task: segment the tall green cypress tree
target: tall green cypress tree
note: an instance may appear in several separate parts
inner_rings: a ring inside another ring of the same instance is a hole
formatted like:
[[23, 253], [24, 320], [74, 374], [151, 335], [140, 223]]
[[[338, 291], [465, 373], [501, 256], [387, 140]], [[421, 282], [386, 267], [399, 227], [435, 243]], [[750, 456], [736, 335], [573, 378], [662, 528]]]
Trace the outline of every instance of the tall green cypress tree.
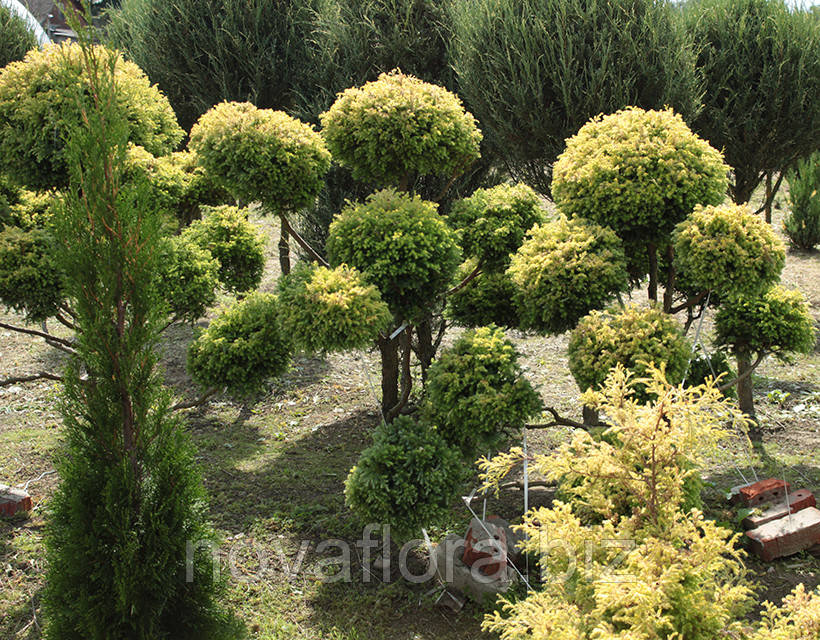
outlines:
[[64, 448], [57, 463], [62, 482], [52, 504], [47, 540], [48, 576], [44, 605], [48, 615], [47, 637], [55, 639], [138, 639], [231, 637], [235, 631], [232, 620], [220, 611], [215, 599], [220, 587], [205, 550], [187, 562], [187, 543], [213, 539], [205, 520], [205, 499], [192, 448], [170, 410], [170, 400], [158, 370], [157, 341], [167, 311], [157, 289], [160, 219], [148, 200], [147, 185], [123, 180], [129, 124], [116, 110], [115, 56], [90, 44], [88, 33], [81, 37], [88, 86], [78, 94], [83, 120], [71, 130], [66, 143], [72, 181], [56, 217], [58, 256], [78, 331], [74, 354], [68, 364], [61, 408], [64, 424]]

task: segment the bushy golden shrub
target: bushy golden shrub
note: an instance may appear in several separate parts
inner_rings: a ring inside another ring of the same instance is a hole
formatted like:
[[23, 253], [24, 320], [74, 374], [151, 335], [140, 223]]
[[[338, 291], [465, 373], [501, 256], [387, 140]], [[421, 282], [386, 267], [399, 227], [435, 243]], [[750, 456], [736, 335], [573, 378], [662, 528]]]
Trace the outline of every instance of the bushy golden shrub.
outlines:
[[807, 592], [803, 584], [798, 584], [789, 595], [785, 597], [781, 606], [777, 607], [768, 601], [764, 603], [763, 621], [759, 630], [749, 640], [812, 640], [820, 637], [820, 590], [813, 593]]
[[423, 316], [432, 301], [450, 285], [459, 263], [460, 253], [455, 234], [437, 213], [437, 204], [390, 189], [385, 189], [370, 196], [364, 203], [350, 204], [336, 217], [331, 225], [326, 247], [331, 265], [347, 264], [363, 273], [367, 281], [375, 285], [397, 320], [416, 320]]
[[286, 213], [311, 205], [322, 187], [324, 175], [330, 167], [331, 157], [320, 135], [309, 126], [279, 110], [259, 109], [250, 103], [222, 102], [206, 112], [192, 128], [189, 147], [197, 154], [197, 160], [209, 174], [238, 198], [250, 202], [260, 200], [275, 213]]
[[785, 263], [785, 248], [768, 223], [751, 213], [746, 205], [727, 204], [719, 206], [696, 207], [693, 213], [676, 227], [673, 235], [675, 251], [674, 265], [689, 286], [715, 292], [720, 295], [734, 294], [757, 295], [778, 282]]
[[[652, 365], [665, 368], [666, 375], [672, 383], [680, 382], [685, 372], [691, 352], [691, 348], [678, 323], [673, 317], [654, 307], [643, 308], [630, 304], [622, 308], [615, 308], [605, 311], [593, 311], [580, 321], [570, 336], [568, 351], [570, 370], [581, 391], [600, 388], [616, 365], [620, 364], [639, 378], [645, 375]], [[640, 400], [648, 398], [640, 382], [636, 382], [633, 387]]]
[[196, 382], [205, 388], [226, 388], [233, 393], [244, 395], [258, 391], [267, 379], [281, 374], [288, 369], [291, 353], [291, 339], [282, 327], [278, 303], [274, 295], [256, 292], [227, 309], [210, 324], [188, 347], [188, 370]]
[[511, 256], [521, 245], [528, 230], [543, 219], [544, 215], [538, 195], [525, 184], [509, 185], [503, 184], [487, 189], [478, 189], [470, 196], [454, 202], [448, 216], [448, 223], [459, 231], [461, 246], [465, 256], [478, 259], [485, 271], [507, 268]]
[[323, 128], [322, 133], [336, 161], [351, 169], [356, 179], [380, 186], [395, 186], [408, 181], [410, 177], [430, 174], [448, 176], [461, 172], [478, 157], [481, 134], [472, 115], [467, 113], [457, 97], [443, 88], [397, 72], [381, 74], [377, 80], [342, 92], [329, 110], [320, 116]]
[[295, 346], [309, 352], [341, 351], [365, 347], [373, 344], [379, 332], [387, 328], [391, 320], [389, 308], [382, 300], [378, 288], [366, 282], [358, 270], [342, 265], [332, 269], [301, 262], [291, 273], [279, 281], [279, 299], [282, 315], [282, 322], [285, 332], [293, 337]]
[[[68, 179], [64, 150], [65, 138], [71, 126], [79, 125], [81, 116], [78, 101], [79, 91], [88, 84], [84, 75], [80, 45], [62, 44], [31, 50], [22, 61], [10, 64], [0, 71], [0, 169], [19, 183], [34, 189], [44, 189], [66, 186]], [[118, 56], [116, 60], [115, 72], [118, 108], [127, 120], [130, 129], [129, 140], [154, 155], [163, 155], [172, 152], [184, 135], [167, 100], [136, 65]]]
[[555, 220], [533, 227], [522, 245], [513, 257], [507, 273], [516, 287], [514, 301], [520, 317], [522, 327], [549, 333], [559, 333], [574, 327], [578, 320], [592, 309], [603, 307], [617, 292], [627, 290], [629, 284], [621, 242], [613, 231], [593, 223], [561, 217]]
[[425, 415], [450, 445], [461, 450], [465, 456], [471, 457], [500, 445], [506, 436], [519, 431], [528, 419], [540, 413], [542, 403], [537, 393], [523, 374], [515, 347], [502, 330], [494, 326], [487, 326], [466, 332], [434, 361], [428, 372]]
[[559, 156], [554, 168], [552, 189], [555, 202], [568, 216], [579, 216], [612, 228], [624, 239], [660, 240], [690, 213], [697, 204], [720, 204], [725, 197], [728, 170], [720, 153], [691, 131], [680, 116], [667, 109], [658, 111], [630, 107], [610, 115], [593, 118], [568, 140], [566, 150]]

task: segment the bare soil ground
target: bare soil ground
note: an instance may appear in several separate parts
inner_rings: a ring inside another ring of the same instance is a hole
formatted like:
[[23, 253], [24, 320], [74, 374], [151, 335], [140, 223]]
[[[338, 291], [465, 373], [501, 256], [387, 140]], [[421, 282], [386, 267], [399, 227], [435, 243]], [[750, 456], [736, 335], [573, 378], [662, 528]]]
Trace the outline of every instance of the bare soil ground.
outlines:
[[[330, 537], [353, 541], [362, 531], [344, 506], [343, 482], [378, 421], [378, 361], [375, 353], [355, 352], [321, 358], [297, 358], [290, 372], [258, 397], [242, 401], [220, 398], [186, 414], [187, 427], [198, 450], [204, 479], [211, 496], [211, 519], [223, 539], [220, 569], [229, 576], [228, 602], [246, 622], [252, 639], [458, 639], [490, 637], [479, 629], [484, 609], [471, 604], [457, 614], [434, 606], [433, 584], [411, 585], [401, 580], [363, 582], [359, 550], [352, 550], [353, 579], [350, 583], [321, 580], [322, 560], [339, 556], [338, 547], [319, 552], [316, 544]], [[0, 639], [40, 639], [42, 622], [39, 611], [44, 568], [43, 549], [44, 515], [59, 479], [53, 474], [39, 477], [50, 470], [60, 442], [59, 384], [46, 382], [0, 389], [0, 483], [28, 485], [36, 507], [29, 517], [0, 520]], [[722, 493], [744, 477], [785, 476], [794, 486], [820, 490], [820, 348], [787, 366], [769, 359], [755, 377], [757, 407], [766, 431], [764, 448], [752, 452], [740, 440], [729, 444], [710, 469], [707, 505], [712, 516], [732, 523], [735, 514], [725, 508]], [[566, 366], [566, 336], [544, 338], [513, 334], [527, 373], [548, 404], [569, 417], [579, 417], [578, 390]], [[820, 585], [820, 560], [803, 553], [768, 565], [749, 558], [752, 579], [760, 585], [761, 599], [778, 600], [796, 584]], [[37, 339], [0, 330], [0, 376], [59, 368], [60, 358]], [[820, 323], [820, 254], [789, 253], [783, 281], [799, 288], [810, 298], [815, 319]], [[185, 348], [195, 328], [177, 326], [166, 337], [164, 362], [168, 381], [182, 397], [193, 398], [196, 392], [184, 369]], [[514, 519], [522, 513], [522, 493], [513, 490], [490, 502], [487, 510]], [[470, 518], [463, 505], [455, 504], [449, 522], [430, 532], [435, 539], [451, 531], [462, 532]], [[568, 430], [558, 429], [532, 434], [529, 446], [544, 449], [569, 436]], [[264, 222], [271, 235], [269, 269], [263, 287], [271, 288], [277, 276], [274, 224]], [[531, 494], [531, 505], [548, 502], [551, 493], [537, 488]], [[3, 321], [22, 324], [20, 316], [0, 314]], [[775, 211], [775, 225], [779, 230], [783, 210]], [[423, 565], [423, 550], [418, 552], [414, 566]], [[306, 549], [299, 567], [299, 548]]]

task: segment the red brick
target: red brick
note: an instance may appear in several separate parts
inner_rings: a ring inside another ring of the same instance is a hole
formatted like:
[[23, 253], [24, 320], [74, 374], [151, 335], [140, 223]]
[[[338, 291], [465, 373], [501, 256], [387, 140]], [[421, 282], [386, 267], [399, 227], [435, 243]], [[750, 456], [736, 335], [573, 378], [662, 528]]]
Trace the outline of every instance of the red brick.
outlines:
[[814, 496], [810, 491], [803, 489], [788, 493], [788, 506], [785, 498], [773, 505], [761, 505], [762, 512], [751, 515], [744, 519], [742, 523], [745, 529], [754, 529], [768, 522], [779, 519], [785, 516], [790, 512], [793, 513], [809, 507], [816, 507], [816, 501]]
[[745, 533], [751, 540], [751, 550], [765, 561], [771, 561], [777, 558], [794, 554], [812, 547], [820, 542], [820, 510], [814, 507], [809, 507], [780, 519], [772, 521]]
[[32, 508], [32, 502], [30, 497], [25, 491], [0, 484], [0, 515], [5, 515], [10, 516], [20, 511], [30, 511]]
[[767, 502], [778, 501], [785, 497], [786, 489], [791, 489], [789, 484], [780, 479], [768, 478], [740, 488], [738, 492], [731, 500], [735, 503], [740, 503], [746, 506], [755, 507]]

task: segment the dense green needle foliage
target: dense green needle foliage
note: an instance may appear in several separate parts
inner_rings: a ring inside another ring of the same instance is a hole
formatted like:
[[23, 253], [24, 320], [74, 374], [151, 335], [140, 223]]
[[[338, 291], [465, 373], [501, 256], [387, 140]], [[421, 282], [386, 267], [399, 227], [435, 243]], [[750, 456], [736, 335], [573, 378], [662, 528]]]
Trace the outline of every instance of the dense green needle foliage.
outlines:
[[793, 170], [788, 173], [790, 211], [784, 220], [784, 230], [792, 245], [803, 250], [810, 250], [820, 244], [820, 152], [816, 152], [809, 157], [797, 162]]
[[54, 259], [52, 237], [47, 231], [37, 228], [26, 231], [18, 227], [10, 226], [0, 232], [0, 302], [7, 307], [25, 315], [29, 321], [42, 321], [54, 315], [64, 298], [61, 273]]
[[19, 16], [6, 6], [0, 6], [0, 69], [14, 61], [22, 60], [26, 53], [37, 45], [36, 38], [25, 19]]
[[[507, 328], [518, 328], [520, 321], [516, 306], [509, 302], [515, 298], [516, 286], [507, 271], [490, 272], [483, 271], [462, 288], [448, 296], [446, 314], [456, 325], [467, 327], [477, 327], [493, 324]], [[474, 271], [477, 265], [476, 260], [469, 260], [462, 264], [456, 274], [455, 282], [460, 283]]]
[[55, 50], [50, 56], [66, 56], [70, 68], [83, 70], [84, 87], [63, 96], [81, 117], [66, 130], [65, 156], [70, 178], [69, 188], [55, 219], [56, 253], [79, 330], [65, 376], [65, 386], [60, 407], [64, 424], [64, 448], [56, 463], [62, 482], [52, 502], [47, 536], [48, 570], [44, 607], [48, 617], [46, 636], [54, 640], [141, 640], [230, 637], [228, 622], [216, 602], [220, 584], [215, 582], [209, 557], [202, 549], [186, 561], [186, 543], [208, 542], [213, 536], [205, 521], [205, 496], [191, 447], [178, 421], [169, 411], [169, 394], [163, 387], [158, 367], [157, 339], [168, 309], [156, 289], [160, 220], [144, 183], [123, 181], [131, 125], [117, 105], [122, 59], [100, 48], [92, 47], [83, 36], [82, 48]]

